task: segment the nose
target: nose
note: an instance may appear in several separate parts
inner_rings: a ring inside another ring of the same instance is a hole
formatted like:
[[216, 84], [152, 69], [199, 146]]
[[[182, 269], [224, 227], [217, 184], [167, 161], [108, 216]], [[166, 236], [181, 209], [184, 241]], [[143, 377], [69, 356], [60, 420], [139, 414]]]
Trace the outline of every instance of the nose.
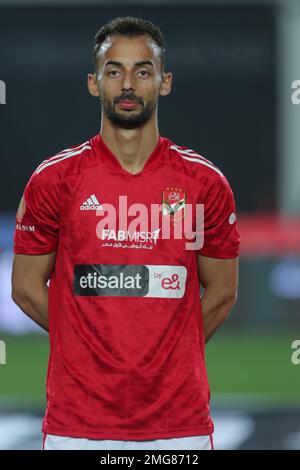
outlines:
[[134, 90], [135, 89], [134, 84], [134, 79], [131, 73], [129, 72], [125, 72], [124, 74], [124, 78], [122, 86], [122, 91], [130, 90]]

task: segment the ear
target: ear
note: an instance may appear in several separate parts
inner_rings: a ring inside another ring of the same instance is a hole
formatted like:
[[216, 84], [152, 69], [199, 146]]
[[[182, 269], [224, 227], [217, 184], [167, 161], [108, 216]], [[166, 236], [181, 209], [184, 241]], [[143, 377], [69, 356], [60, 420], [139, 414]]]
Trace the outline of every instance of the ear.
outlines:
[[89, 92], [92, 96], [98, 97], [100, 93], [99, 92], [98, 86], [95, 73], [89, 73], [87, 77], [87, 84]]
[[165, 96], [169, 94], [171, 92], [172, 78], [172, 73], [170, 72], [166, 72], [168, 73], [163, 73], [163, 77], [162, 82], [160, 88], [160, 94], [161, 96]]

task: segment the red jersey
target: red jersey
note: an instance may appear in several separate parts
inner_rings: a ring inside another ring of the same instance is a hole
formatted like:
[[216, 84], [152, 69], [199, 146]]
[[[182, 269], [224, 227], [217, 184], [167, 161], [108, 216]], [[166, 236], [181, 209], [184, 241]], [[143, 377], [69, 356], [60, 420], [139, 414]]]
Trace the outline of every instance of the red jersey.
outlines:
[[[234, 198], [229, 183], [218, 168], [199, 154], [162, 136], [140, 172], [133, 174], [125, 170], [103, 141], [101, 134], [97, 134], [84, 143], [64, 150], [42, 162], [33, 173], [26, 186], [16, 217], [13, 252], [31, 255], [56, 252], [55, 266], [50, 278], [48, 311], [49, 319], [50, 351], [47, 376], [47, 408], [43, 423], [43, 432], [56, 435], [96, 439], [142, 440], [211, 434], [214, 430], [209, 407], [210, 393], [205, 364], [203, 325], [197, 264], [197, 254], [218, 258], [236, 258], [239, 251], [239, 235], [237, 230]], [[187, 250], [185, 236], [179, 238], [174, 235], [175, 226], [184, 222], [187, 204], [193, 208], [204, 203], [204, 245]], [[164, 218], [170, 221], [170, 236], [163, 236], [161, 224]], [[145, 222], [155, 206], [159, 213], [149, 227]]]

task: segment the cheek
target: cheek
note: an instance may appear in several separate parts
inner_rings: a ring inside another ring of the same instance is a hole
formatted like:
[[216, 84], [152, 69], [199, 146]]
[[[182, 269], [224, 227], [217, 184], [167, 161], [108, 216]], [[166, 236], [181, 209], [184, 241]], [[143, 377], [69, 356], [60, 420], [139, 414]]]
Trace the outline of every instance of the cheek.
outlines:
[[157, 87], [153, 88], [150, 89], [152, 90], [148, 90], [145, 95], [147, 101], [151, 101], [156, 100], [159, 94], [159, 88]]
[[103, 82], [102, 83], [100, 87], [101, 95], [101, 97], [102, 95], [105, 99], [110, 101], [114, 99], [119, 94], [119, 89], [115, 85], [110, 83], [109, 86]]
[[103, 76], [101, 81], [99, 82], [100, 86], [104, 89], [106, 94], [110, 94], [114, 92], [114, 90], [118, 89], [120, 86], [120, 81], [116, 80], [108, 79], [108, 77], [104, 76]]
[[148, 93], [149, 97], [155, 98], [159, 95], [160, 87], [161, 83], [159, 79], [155, 79], [152, 83], [150, 89], [149, 87]]
[[140, 90], [147, 100], [155, 97], [159, 94], [159, 83], [155, 82], [150, 83], [142, 83], [140, 87]]

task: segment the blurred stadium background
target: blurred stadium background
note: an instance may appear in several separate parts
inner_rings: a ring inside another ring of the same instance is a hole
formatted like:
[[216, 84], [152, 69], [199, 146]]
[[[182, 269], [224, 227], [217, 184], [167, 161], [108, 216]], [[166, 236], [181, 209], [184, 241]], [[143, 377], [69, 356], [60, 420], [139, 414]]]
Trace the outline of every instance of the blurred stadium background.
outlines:
[[215, 425], [215, 447], [222, 449], [300, 449], [300, 366], [292, 363], [292, 342], [300, 338], [300, 108], [291, 102], [292, 82], [300, 78], [300, 1], [292, 1], [214, 1], [114, 1], [52, 1], [0, 0], [0, 79], [6, 83], [6, 104], [0, 106], [1, 123], [0, 128], [1, 169], [0, 184], [0, 338], [6, 345], [6, 364], [0, 364], [0, 449], [32, 449], [41, 447], [41, 422], [45, 405], [45, 383], [48, 354], [48, 337], [16, 307], [10, 297], [14, 218], [25, 184], [40, 161], [68, 146], [78, 144], [99, 131], [100, 113], [98, 101], [92, 99], [86, 88], [86, 75], [92, 68], [92, 50], [94, 33], [111, 17], [127, 14], [139, 15], [157, 22], [165, 34], [167, 47], [167, 68], [174, 73], [173, 93], [159, 103], [160, 132], [180, 144], [193, 148], [219, 166], [225, 173], [234, 191], [239, 217], [239, 227], [242, 238], [240, 264], [239, 298], [231, 315], [205, 349], [212, 396], [211, 406]]

